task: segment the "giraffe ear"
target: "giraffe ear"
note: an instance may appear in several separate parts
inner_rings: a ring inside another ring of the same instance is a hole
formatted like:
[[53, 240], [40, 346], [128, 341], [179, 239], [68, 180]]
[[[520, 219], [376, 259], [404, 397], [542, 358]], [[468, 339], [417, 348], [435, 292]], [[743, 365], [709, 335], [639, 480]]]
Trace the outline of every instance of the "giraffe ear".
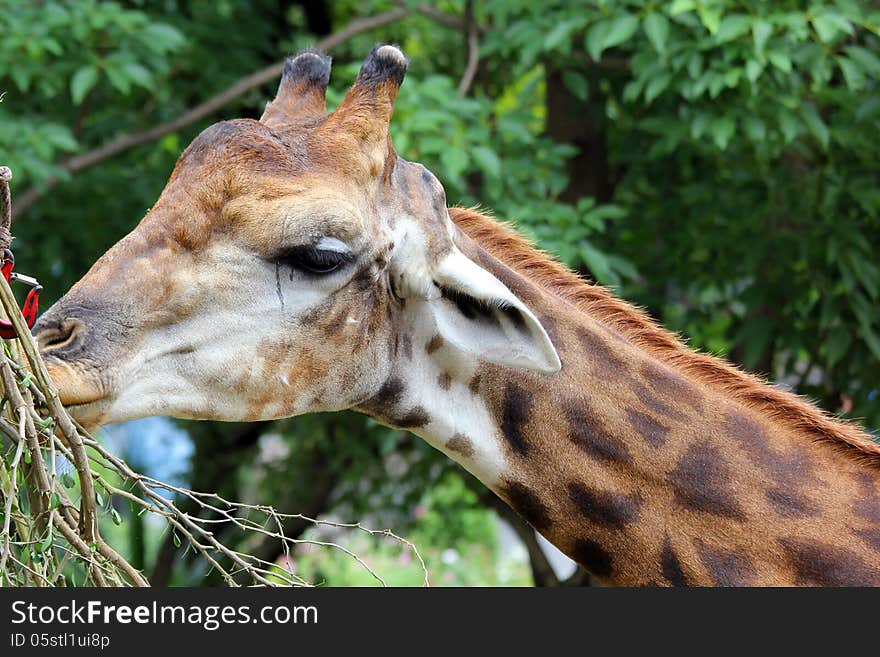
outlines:
[[440, 335], [447, 341], [461, 350], [484, 360], [509, 367], [524, 368], [546, 373], [558, 372], [561, 367], [560, 359], [544, 328], [527, 306], [493, 275], [476, 264], [455, 247], [436, 267], [432, 273], [433, 280], [441, 294], [428, 302]]

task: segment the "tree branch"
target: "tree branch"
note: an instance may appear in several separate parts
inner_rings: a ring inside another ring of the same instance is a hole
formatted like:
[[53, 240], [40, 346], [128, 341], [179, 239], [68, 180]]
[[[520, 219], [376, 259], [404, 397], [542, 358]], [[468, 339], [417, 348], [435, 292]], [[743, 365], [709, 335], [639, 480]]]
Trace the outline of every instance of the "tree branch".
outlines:
[[[175, 132], [208, 116], [247, 92], [279, 77], [284, 65], [283, 60], [240, 79], [228, 88], [174, 119], [143, 131], [120, 136], [90, 151], [65, 159], [60, 167], [71, 174], [97, 164], [134, 147], [157, 140], [169, 133]], [[353, 20], [344, 27], [314, 45], [317, 50], [330, 51], [358, 34], [392, 23], [408, 15], [410, 11], [404, 7], [398, 7], [382, 14]], [[55, 178], [48, 178], [42, 187], [32, 187], [18, 195], [14, 215], [19, 216], [59, 181]]]
[[[424, 4], [415, 8], [415, 11], [431, 19], [436, 22], [453, 29], [464, 29], [468, 27], [467, 22], [459, 17], [442, 11], [430, 5]], [[483, 32], [482, 28], [477, 25], [476, 27], [479, 33]], [[396, 3], [401, 6], [405, 6], [405, 1]]]
[[[212, 458], [208, 464], [211, 468], [199, 483], [205, 490], [218, 491], [223, 482], [232, 476], [235, 469], [241, 462], [240, 454], [252, 448], [263, 434], [273, 425], [273, 421], [247, 424], [229, 440], [222, 445], [222, 452], [226, 458]], [[173, 531], [168, 531], [157, 553], [150, 578], [151, 585], [158, 587], [165, 587], [169, 585], [176, 560], [180, 552], [175, 544]], [[199, 516], [204, 509], [200, 509], [196, 501], [190, 498], [183, 498], [177, 506], [181, 511]], [[208, 518], [216, 515], [207, 513]], [[198, 556], [193, 552], [189, 552], [192, 556]]]
[[465, 28], [468, 53], [468, 59], [465, 71], [461, 79], [457, 90], [460, 97], [466, 97], [470, 90], [477, 72], [479, 64], [479, 49], [478, 28], [473, 13], [473, 0], [467, 0], [465, 6]]
[[249, 551], [250, 556], [263, 561], [275, 562], [280, 552], [289, 550], [289, 542], [297, 539], [310, 527], [315, 525], [308, 518], [317, 518], [324, 513], [327, 508], [339, 478], [336, 469], [329, 468], [321, 472], [315, 484], [312, 495], [299, 515], [285, 519], [278, 533], [287, 539], [283, 540], [273, 536], [265, 536], [260, 543]]

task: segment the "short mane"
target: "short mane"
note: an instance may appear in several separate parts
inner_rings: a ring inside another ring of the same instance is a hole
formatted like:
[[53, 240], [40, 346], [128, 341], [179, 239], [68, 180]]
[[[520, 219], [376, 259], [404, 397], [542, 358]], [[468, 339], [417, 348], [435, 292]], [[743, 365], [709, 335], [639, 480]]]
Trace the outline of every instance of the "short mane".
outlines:
[[875, 467], [880, 469], [880, 445], [854, 424], [834, 418], [794, 394], [780, 390], [761, 379], [711, 355], [693, 351], [674, 335], [661, 327], [642, 310], [614, 296], [605, 288], [587, 281], [561, 263], [539, 250], [510, 226], [472, 209], [450, 208], [450, 216], [459, 228], [491, 255], [542, 288], [558, 296], [625, 337], [633, 344], [655, 355], [681, 372], [738, 400], [766, 416], [799, 432], [844, 448], [846, 452]]

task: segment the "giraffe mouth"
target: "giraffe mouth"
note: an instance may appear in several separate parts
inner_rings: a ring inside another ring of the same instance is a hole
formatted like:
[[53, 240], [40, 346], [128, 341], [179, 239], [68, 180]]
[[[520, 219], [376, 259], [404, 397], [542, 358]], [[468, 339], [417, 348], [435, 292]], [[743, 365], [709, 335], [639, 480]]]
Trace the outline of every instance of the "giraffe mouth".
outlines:
[[98, 375], [87, 368], [69, 363], [56, 358], [48, 357], [45, 362], [50, 377], [57, 387], [60, 401], [74, 419], [78, 421], [88, 432], [99, 426], [109, 410], [110, 400], [105, 391]]
[[106, 397], [95, 401], [73, 404], [65, 404], [65, 407], [68, 412], [83, 428], [87, 432], [91, 432], [105, 424], [104, 420], [109, 410], [109, 401]]

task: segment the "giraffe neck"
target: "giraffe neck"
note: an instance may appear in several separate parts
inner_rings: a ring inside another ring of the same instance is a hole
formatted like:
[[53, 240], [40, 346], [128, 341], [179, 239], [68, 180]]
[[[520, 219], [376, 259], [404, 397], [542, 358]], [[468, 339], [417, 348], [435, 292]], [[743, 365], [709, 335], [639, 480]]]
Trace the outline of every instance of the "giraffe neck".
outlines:
[[412, 430], [472, 472], [561, 550], [609, 583], [632, 585], [880, 584], [880, 482], [877, 470], [833, 446], [802, 437], [713, 388], [689, 378], [557, 296], [545, 291], [472, 244], [470, 253], [528, 304], [548, 331], [560, 355], [563, 370], [552, 376], [475, 363], [430, 333], [416, 331], [398, 347], [396, 372], [367, 410], [393, 425]]

